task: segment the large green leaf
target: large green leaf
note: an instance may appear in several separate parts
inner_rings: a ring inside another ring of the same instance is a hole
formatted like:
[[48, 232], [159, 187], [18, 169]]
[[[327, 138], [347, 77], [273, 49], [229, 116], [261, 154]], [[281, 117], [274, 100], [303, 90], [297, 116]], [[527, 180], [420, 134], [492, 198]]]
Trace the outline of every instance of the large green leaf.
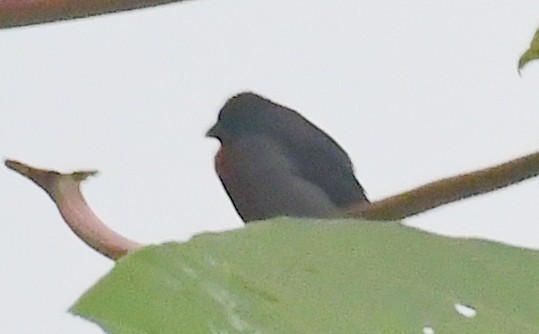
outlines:
[[[426, 326], [431, 326], [436, 333], [539, 333], [539, 253], [488, 241], [449, 238], [425, 233], [399, 224], [347, 220], [325, 221], [278, 219], [273, 221], [251, 224], [243, 229], [221, 233], [203, 234], [186, 243], [173, 243], [148, 247], [120, 260], [112, 271], [82, 297], [73, 308], [73, 312], [98, 323], [110, 333], [419, 333]], [[476, 316], [470, 319], [456, 312], [455, 304], [469, 305], [477, 310]]]

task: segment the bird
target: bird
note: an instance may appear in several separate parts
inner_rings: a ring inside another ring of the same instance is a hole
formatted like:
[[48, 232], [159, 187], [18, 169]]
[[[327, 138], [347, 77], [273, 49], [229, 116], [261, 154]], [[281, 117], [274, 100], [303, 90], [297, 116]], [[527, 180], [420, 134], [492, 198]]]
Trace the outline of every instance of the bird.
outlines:
[[355, 204], [370, 203], [363, 188], [355, 177], [352, 163], [346, 152], [326, 133], [295, 111], [252, 92], [242, 92], [228, 99], [219, 112], [217, 122], [206, 132], [206, 137], [219, 139], [221, 145], [215, 156], [215, 168], [218, 176], [235, 209], [241, 218], [246, 223], [284, 216], [306, 218], [332, 218], [341, 210]]

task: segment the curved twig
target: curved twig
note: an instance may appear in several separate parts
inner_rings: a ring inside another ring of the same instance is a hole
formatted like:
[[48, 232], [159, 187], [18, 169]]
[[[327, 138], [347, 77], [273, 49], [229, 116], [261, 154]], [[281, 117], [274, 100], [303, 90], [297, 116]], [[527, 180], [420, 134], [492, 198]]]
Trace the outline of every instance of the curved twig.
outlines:
[[117, 0], [113, 1], [107, 0], [0, 0], [0, 28], [6, 28], [51, 22], [61, 20], [67, 20], [103, 14], [118, 12], [183, 1], [186, 0]]
[[22, 163], [11, 160], [6, 160], [5, 165], [9, 168], [28, 178], [43, 189], [51, 198], [57, 206], [64, 220], [77, 236], [96, 251], [114, 260], [116, 260], [128, 253], [143, 246], [138, 243], [130, 240], [120, 235], [109, 228], [99, 219], [87, 204], [80, 190], [80, 183], [89, 176], [95, 175], [98, 171], [81, 171], [68, 174], [61, 174], [55, 171], [34, 168]]
[[[344, 216], [378, 220], [397, 220], [418, 214], [449, 203], [505, 187], [539, 175], [539, 152], [492, 167], [436, 181], [406, 192], [367, 204], [353, 207], [346, 211]], [[57, 206], [62, 216], [71, 229], [86, 243], [100, 253], [112, 259], [116, 260], [128, 253], [143, 246], [122, 236], [105, 226], [88, 206], [80, 191], [80, 182], [92, 175], [97, 171], [85, 171], [63, 174], [53, 171], [34, 168], [19, 162], [11, 160], [6, 160], [5, 165], [11, 169], [30, 179], [47, 192]]]
[[353, 207], [347, 212], [347, 216], [357, 217], [376, 220], [397, 220], [412, 216], [435, 208], [450, 203], [474, 196], [490, 192], [522, 181], [535, 176], [539, 175], [539, 153], [534, 153], [496, 166], [444, 179], [427, 184], [406, 192], [364, 205]]

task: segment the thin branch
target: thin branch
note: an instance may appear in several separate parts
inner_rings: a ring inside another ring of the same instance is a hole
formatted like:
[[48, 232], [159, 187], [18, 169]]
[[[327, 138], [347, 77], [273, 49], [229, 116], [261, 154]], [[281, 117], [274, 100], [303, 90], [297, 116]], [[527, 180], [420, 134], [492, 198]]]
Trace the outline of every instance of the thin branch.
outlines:
[[95, 175], [98, 171], [81, 171], [68, 174], [61, 174], [55, 171], [46, 170], [34, 168], [19, 162], [11, 160], [6, 160], [5, 165], [9, 168], [28, 178], [44, 190], [56, 204], [64, 220], [77, 236], [96, 251], [114, 260], [116, 260], [128, 253], [143, 246], [120, 235], [109, 228], [97, 217], [87, 204], [80, 190], [80, 183], [89, 176]]
[[[512, 185], [532, 177], [539, 175], [539, 152], [492, 167], [436, 181], [406, 192], [368, 204], [353, 207], [346, 212], [345, 216], [378, 220], [397, 220], [418, 214], [449, 203]], [[39, 169], [11, 160], [6, 160], [6, 166], [11, 169], [30, 179], [47, 192], [57, 206], [62, 216], [71, 229], [86, 243], [100, 253], [112, 259], [116, 260], [128, 253], [143, 246], [122, 236], [105, 226], [88, 206], [80, 191], [80, 182], [89, 176], [96, 175], [96, 171], [84, 171], [67, 174], [61, 174], [55, 171]]]
[[539, 175], [539, 152], [492, 167], [481, 170], [444, 179], [427, 184], [406, 192], [371, 203], [352, 208], [347, 214], [353, 217], [358, 217], [376, 220], [397, 220], [412, 216], [452, 202], [493, 191], [525, 180]]
[[174, 2], [179, 2], [185, 0], [117, 0], [113, 1], [107, 0], [0, 0], [0, 28], [6, 28], [51, 22], [61, 20], [68, 20], [85, 17], [136, 9], [166, 4]]

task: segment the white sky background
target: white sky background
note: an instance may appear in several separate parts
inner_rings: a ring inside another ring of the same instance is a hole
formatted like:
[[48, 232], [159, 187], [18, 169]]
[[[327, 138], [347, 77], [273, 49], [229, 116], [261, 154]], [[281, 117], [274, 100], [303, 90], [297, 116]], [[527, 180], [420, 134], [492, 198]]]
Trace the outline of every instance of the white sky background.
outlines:
[[[244, 90], [252, 90], [295, 109], [333, 136], [348, 152], [355, 164], [358, 177], [373, 200], [443, 177], [495, 164], [539, 150], [539, 64], [531, 63], [519, 78], [516, 68], [518, 57], [527, 47], [539, 23], [539, 2], [535, 0], [501, 1], [310, 1], [206, 1], [187, 2], [146, 10], [0, 32], [0, 155], [43, 167], [66, 171], [97, 167], [102, 173], [85, 184], [84, 193], [97, 214], [114, 229], [140, 242], [151, 243], [188, 239], [192, 234], [238, 227], [242, 225], [213, 171], [213, 156], [219, 144], [203, 136], [227, 97]], [[113, 266], [111, 262], [88, 248], [68, 230], [47, 195], [30, 182], [2, 167], [0, 171], [0, 308], [2, 333], [103, 333], [98, 327], [65, 313], [69, 306], [93, 283]], [[539, 180], [532, 180], [520, 185], [408, 219], [407, 223], [444, 234], [487, 238], [539, 249]]]

